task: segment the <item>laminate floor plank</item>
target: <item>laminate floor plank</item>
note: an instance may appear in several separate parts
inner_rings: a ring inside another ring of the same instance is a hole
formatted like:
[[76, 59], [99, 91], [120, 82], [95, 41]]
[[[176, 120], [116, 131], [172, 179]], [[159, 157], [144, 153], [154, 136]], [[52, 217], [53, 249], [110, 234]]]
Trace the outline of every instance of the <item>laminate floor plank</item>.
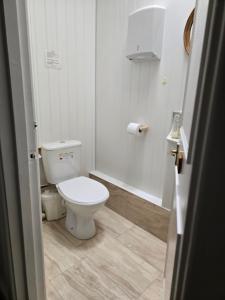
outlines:
[[[135, 225], [131, 222], [104, 206], [95, 216], [97, 229], [96, 236], [89, 240], [78, 240], [67, 231], [64, 224], [64, 219], [58, 221], [48, 222], [44, 222], [43, 227], [46, 279], [47, 300], [86, 300], [97, 299], [95, 300], [119, 299], [124, 300], [135, 299], [146, 300], [144, 299], [158, 300], [157, 295], [161, 293], [161, 284], [162, 272], [165, 259], [165, 254], [166, 244], [154, 236]], [[152, 292], [152, 299], [150, 296]]]

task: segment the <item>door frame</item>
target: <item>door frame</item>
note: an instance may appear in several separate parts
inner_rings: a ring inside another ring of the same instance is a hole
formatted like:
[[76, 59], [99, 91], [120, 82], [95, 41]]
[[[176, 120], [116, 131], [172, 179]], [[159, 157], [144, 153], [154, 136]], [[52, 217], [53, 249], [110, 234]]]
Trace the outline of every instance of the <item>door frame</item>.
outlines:
[[[5, 166], [3, 175], [7, 187], [9, 187], [6, 191], [6, 202], [9, 221], [10, 237], [15, 276], [17, 299], [46, 300], [43, 249], [41, 219], [40, 185], [39, 178], [39, 168], [36, 135], [36, 125], [35, 121], [31, 79], [30, 59], [29, 58], [27, 25], [26, 4], [25, 0], [3, 0], [2, 15], [4, 26], [5, 41], [4, 45], [5, 51], [5, 60], [7, 63], [7, 76], [5, 79], [7, 83], [9, 91], [7, 100], [2, 107], [1, 113], [4, 114], [4, 110], [9, 110], [5, 117], [3, 137], [1, 136], [2, 155]], [[17, 190], [12, 186], [10, 191], [10, 183], [13, 174], [16, 174], [15, 183]], [[20, 235], [15, 233], [20, 229]], [[22, 249], [17, 249], [19, 244]], [[14, 197], [9, 197], [11, 193]], [[19, 293], [23, 291], [23, 296]]]
[[20, 207], [18, 199], [18, 192], [19, 188], [16, 164], [15, 140], [14, 129], [12, 118], [11, 95], [11, 89], [9, 77], [9, 69], [6, 43], [3, 8], [3, 4], [1, 1], [0, 6], [0, 91], [0, 173], [0, 245], [0, 262], [1, 266], [0, 279], [0, 299], [27, 299], [26, 274], [24, 260], [23, 235], [22, 231], [20, 213]]
[[171, 299], [176, 300], [215, 299], [219, 300], [225, 299], [225, 289], [224, 285], [225, 271], [225, 244], [223, 240], [225, 235], [225, 219], [224, 215], [225, 209], [224, 190], [225, 168], [224, 150], [222, 142], [224, 136], [225, 122], [225, 103], [224, 99], [225, 91], [225, 14], [225, 1], [215, 0], [210, 0], [206, 28], [196, 99], [192, 126], [190, 143], [191, 155], [189, 163], [193, 164], [188, 199], [188, 203], [185, 227], [180, 258], [177, 268], [177, 282], [173, 281], [173, 288], [176, 292]]

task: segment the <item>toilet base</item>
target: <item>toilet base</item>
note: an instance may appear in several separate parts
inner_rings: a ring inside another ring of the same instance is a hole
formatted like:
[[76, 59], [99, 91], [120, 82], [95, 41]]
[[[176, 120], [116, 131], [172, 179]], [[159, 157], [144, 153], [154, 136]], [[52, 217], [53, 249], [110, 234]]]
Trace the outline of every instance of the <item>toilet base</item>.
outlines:
[[67, 212], [65, 225], [68, 231], [74, 236], [78, 239], [80, 239], [84, 240], [92, 238], [96, 233], [96, 228], [94, 220], [92, 216], [87, 216], [75, 214], [68, 206], [67, 208]]

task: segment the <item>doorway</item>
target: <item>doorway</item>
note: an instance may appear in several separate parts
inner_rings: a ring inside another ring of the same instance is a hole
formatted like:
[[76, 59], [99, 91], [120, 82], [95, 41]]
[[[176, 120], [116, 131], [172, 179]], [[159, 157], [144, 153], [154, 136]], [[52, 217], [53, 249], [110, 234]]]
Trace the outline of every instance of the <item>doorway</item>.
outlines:
[[[147, 277], [149, 278], [151, 273], [153, 277], [155, 276], [153, 270], [145, 270], [145, 261], [149, 258], [145, 258], [143, 262], [142, 259], [144, 258], [138, 258], [136, 254], [133, 256], [136, 258], [130, 257], [129, 253], [139, 252], [137, 245], [138, 244], [132, 245], [132, 238], [137, 241], [138, 237], [142, 236], [141, 241], [145, 240], [144, 236], [140, 235], [143, 233], [142, 229], [132, 227], [129, 220], [123, 219], [123, 217], [119, 216], [113, 212], [106, 209], [100, 213], [99, 220], [97, 219], [98, 224], [99, 222], [99, 228], [103, 227], [103, 232], [109, 233], [106, 237], [106, 242], [100, 239], [105, 235], [100, 233], [99, 247], [103, 252], [102, 256], [107, 257], [107, 255], [113, 247], [110, 247], [114, 242], [115, 237], [110, 236], [117, 234], [119, 229], [119, 236], [117, 236], [118, 240], [119, 240], [120, 244], [119, 244], [121, 248], [118, 250], [124, 249], [122, 245], [123, 243], [127, 245], [129, 239], [129, 246], [133, 249], [124, 250], [124, 253], [127, 260], [127, 265], [117, 265], [118, 269], [121, 267], [124, 271], [128, 265], [132, 265], [132, 261], [138, 260], [137, 266], [143, 266], [140, 272], [145, 278], [145, 271], [147, 272]], [[80, 249], [83, 254], [86, 251], [87, 254], [89, 251], [88, 257], [84, 257], [83, 262], [76, 269], [74, 274], [79, 271], [82, 274], [84, 274], [84, 277], [79, 277], [75, 281], [74, 285], [80, 280], [84, 280], [82, 284], [88, 282], [84, 279], [87, 274], [84, 269], [88, 267], [91, 272], [91, 274], [96, 266], [96, 260], [94, 260], [94, 266], [90, 267], [92, 254], [94, 253], [95, 247], [92, 245], [93, 241], [86, 242], [82, 243], [75, 243], [75, 240], [72, 241], [70, 240], [71, 236], [68, 236], [66, 232], [65, 232], [60, 236], [63, 230], [59, 222], [47, 224], [44, 224], [46, 236], [47, 243], [49, 243], [50, 250], [47, 251], [52, 253], [55, 249], [54, 247], [57, 243], [62, 245], [62, 239], [65, 247], [62, 252], [59, 246], [57, 255], [62, 256], [62, 253], [64, 253], [67, 251], [65, 249], [69, 247], [70, 248], [74, 247], [78, 253]], [[153, 288], [154, 293], [155, 289], [154, 285], [150, 285], [154, 283], [157, 287], [160, 283], [157, 276], [149, 283], [144, 283], [146, 282], [141, 280], [140, 284], [138, 284], [138, 281], [135, 281], [135, 278], [131, 278], [130, 284], [133, 285], [137, 284], [135, 291], [135, 288], [128, 292], [125, 292], [125, 294], [128, 293], [128, 297], [141, 297], [141, 296], [145, 297], [144, 292], [149, 286], [149, 289]], [[29, 168], [34, 167], [35, 170], [33, 170], [32, 176], [36, 177], [36, 183], [39, 185], [37, 169], [38, 156], [36, 150], [36, 144], [33, 144], [31, 148], [27, 151], [26, 149], [26, 154], [29, 154], [30, 161], [31, 163]], [[67, 252], [69, 259], [64, 261], [60, 267], [60, 269], [66, 266], [65, 272], [66, 270], [74, 267], [70, 265], [70, 257], [74, 262], [75, 258], [68, 253]], [[102, 258], [100, 252], [96, 251], [96, 255], [99, 256], [100, 254], [100, 261], [98, 265], [100, 269], [105, 267], [108, 271], [110, 269], [108, 263], [107, 258], [105, 264], [102, 265]], [[26, 127], [26, 129], [31, 135], [35, 135], [36, 119], [32, 117], [31, 126], [32, 130]], [[70, 288], [73, 284], [73, 280], [69, 279], [66, 284], [71, 286], [69, 287], [67, 286], [64, 292], [62, 288], [62, 293], [64, 294], [68, 293], [68, 297], [72, 296]], [[61, 282], [65, 279], [65, 277], [69, 277], [69, 273], [64, 275], [64, 278], [60, 278], [61, 274], [55, 273], [55, 276], [59, 276], [58, 277], [54, 285], [58, 287]], [[111, 254], [111, 257], [116, 256], [116, 260], [121, 256], [117, 253], [116, 255], [118, 244], [114, 244], [115, 247]], [[109, 279], [107, 275], [106, 277], [100, 280], [103, 285], [107, 283], [108, 285], [113, 284], [108, 282]], [[124, 238], [123, 233], [120, 228], [124, 228], [124, 226], [129, 233], [130, 230], [130, 236], [126, 233]], [[35, 246], [37, 246], [40, 241], [41, 235], [39, 231], [37, 241]], [[34, 225], [33, 229], [39, 229], [39, 225], [40, 220]], [[32, 110], [32, 103], [25, 103], [26, 110], [29, 106]], [[98, 290], [98, 281], [94, 283], [93, 289]], [[40, 202], [35, 202], [35, 203], [38, 212], [40, 208]], [[79, 296], [80, 298], [82, 293], [82, 292], [81, 288], [75, 289], [77, 293], [81, 293]], [[137, 235], [132, 237], [133, 231], [137, 230]], [[37, 268], [37, 274], [42, 272], [42, 267], [38, 270]], [[18, 11], [16, 11], [22, 13], [22, 8], [17, 7]], [[158, 243], [163, 245], [160, 249], [164, 248], [164, 244], [161, 241]], [[109, 220], [113, 221], [112, 222], [112, 226], [109, 226]], [[118, 287], [119, 283], [112, 286], [114, 288]], [[20, 60], [25, 53], [21, 52]], [[123, 292], [123, 288], [119, 289], [119, 293]], [[150, 243], [150, 235], [148, 235], [148, 239]], [[51, 254], [48, 260], [52, 260]], [[107, 297], [104, 293], [102, 298]], [[121, 257], [121, 261], [126, 260]], [[50, 293], [51, 295], [55, 292], [51, 291]], [[7, 4], [5, 7], [7, 13]], [[19, 137], [21, 133], [17, 132]], [[129, 294], [130, 293], [137, 293], [139, 294]], [[8, 35], [10, 35], [10, 31], [8, 31]], [[31, 214], [31, 218], [35, 216]], [[116, 223], [117, 227], [113, 227]], [[20, 26], [17, 27], [21, 30]], [[95, 272], [99, 275], [98, 271]], [[34, 186], [35, 186], [34, 180], [33, 182]], [[104, 222], [105, 219], [108, 222]], [[91, 277], [93, 281], [94, 277]], [[10, 22], [10, 17], [8, 22]], [[27, 113], [29, 114], [29, 109]], [[103, 242], [101, 245], [101, 240]], [[130, 276], [127, 274], [128, 278]], [[19, 45], [21, 46], [19, 42], [18, 46]], [[145, 247], [148, 248], [148, 245]], [[137, 267], [137, 271], [139, 267]], [[35, 190], [32, 191], [35, 192]], [[120, 224], [120, 226], [117, 225]], [[116, 265], [113, 266], [116, 267]], [[57, 271], [57, 265], [56, 268]], [[94, 276], [94, 274], [91, 275]], [[105, 250], [105, 255], [104, 253]], [[159, 253], [160, 255], [160, 250]], [[36, 262], [37, 264], [37, 259]], [[123, 296], [124, 298], [124, 293]], [[57, 297], [59, 296], [54, 296]]]

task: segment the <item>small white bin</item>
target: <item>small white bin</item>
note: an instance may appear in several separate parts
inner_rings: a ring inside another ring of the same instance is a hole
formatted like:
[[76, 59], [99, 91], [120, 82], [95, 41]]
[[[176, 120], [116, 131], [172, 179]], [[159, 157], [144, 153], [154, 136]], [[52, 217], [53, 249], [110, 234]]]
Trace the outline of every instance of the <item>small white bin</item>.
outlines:
[[56, 220], [62, 218], [66, 215], [66, 210], [64, 204], [63, 206], [64, 201], [57, 191], [52, 189], [46, 189], [46, 191], [45, 189], [41, 195], [42, 205], [42, 206], [46, 216], [46, 219], [49, 221]]

